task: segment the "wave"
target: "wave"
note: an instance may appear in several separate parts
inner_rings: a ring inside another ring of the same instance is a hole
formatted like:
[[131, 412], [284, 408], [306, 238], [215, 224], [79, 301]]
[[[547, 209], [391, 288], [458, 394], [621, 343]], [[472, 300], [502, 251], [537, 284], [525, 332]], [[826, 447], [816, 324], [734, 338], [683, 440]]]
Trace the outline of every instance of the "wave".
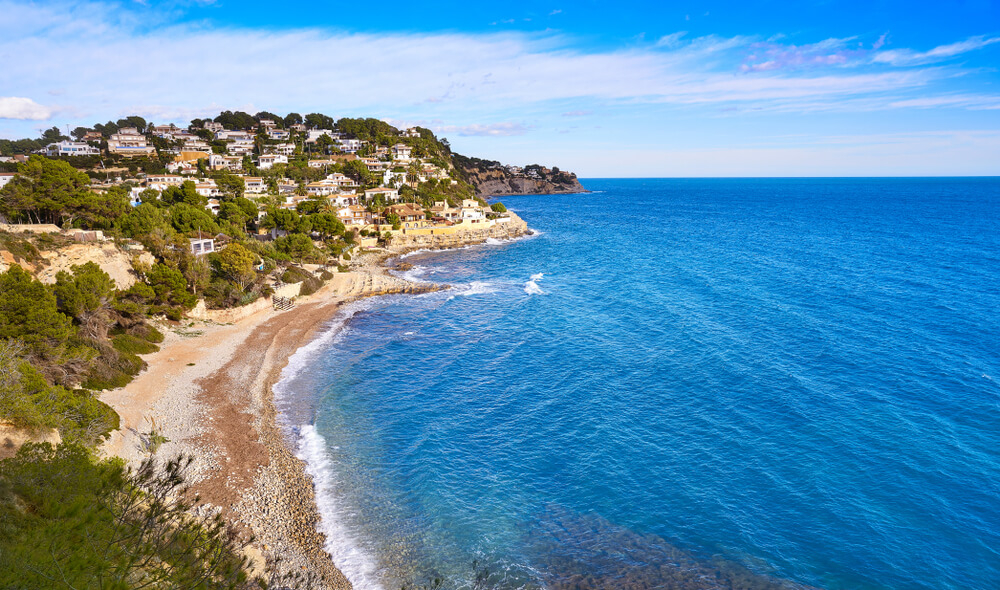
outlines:
[[474, 281], [465, 285], [457, 285], [450, 290], [451, 294], [447, 300], [449, 301], [459, 296], [468, 296], [492, 293], [496, 291], [495, 284], [490, 282]]
[[378, 567], [374, 556], [366, 552], [348, 527], [344, 517], [349, 508], [339, 502], [334, 458], [330, 453], [327, 443], [311, 423], [312, 415], [309, 400], [302, 400], [293, 387], [297, 376], [314, 363], [317, 356], [345, 335], [348, 322], [358, 313], [373, 308], [384, 297], [375, 297], [346, 304], [328, 324], [320, 335], [299, 349], [290, 357], [277, 382], [272, 388], [279, 423], [293, 441], [296, 456], [305, 462], [305, 470], [313, 479], [315, 498], [320, 517], [318, 528], [327, 538], [326, 548], [336, 566], [358, 590], [383, 590], [378, 580]]
[[354, 588], [360, 590], [382, 590], [382, 586], [378, 580], [378, 566], [375, 557], [363, 550], [358, 542], [353, 536], [343, 517], [348, 509], [338, 502], [337, 481], [333, 458], [330, 453], [325, 439], [318, 433], [313, 425], [305, 425], [301, 427], [298, 449], [296, 456], [305, 462], [306, 466], [305, 470], [313, 479], [317, 507], [321, 517], [318, 529], [326, 535], [326, 548], [338, 569], [348, 578]]
[[530, 280], [524, 285], [524, 292], [529, 295], [541, 295], [545, 293], [536, 282], [539, 281], [544, 277], [544, 273], [537, 273], [530, 276]]

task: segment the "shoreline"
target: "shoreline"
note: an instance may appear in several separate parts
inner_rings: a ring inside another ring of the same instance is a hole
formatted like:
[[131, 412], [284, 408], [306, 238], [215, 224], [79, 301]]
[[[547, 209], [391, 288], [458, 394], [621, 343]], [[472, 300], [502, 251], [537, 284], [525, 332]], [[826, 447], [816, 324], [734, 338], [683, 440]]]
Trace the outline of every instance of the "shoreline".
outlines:
[[[166, 336], [160, 351], [143, 357], [150, 366], [125, 388], [102, 392], [100, 397], [121, 415], [121, 427], [98, 449], [102, 456], [119, 456], [134, 466], [149, 454], [144, 447], [154, 419], [158, 432], [168, 438], [157, 454], [166, 458], [182, 453], [196, 458], [189, 476], [192, 489], [207, 503], [220, 508], [233, 524], [256, 539], [246, 552], [258, 565], [280, 562], [279, 571], [321, 575], [327, 588], [352, 588], [351, 583], [335, 565], [319, 527], [321, 521], [312, 478], [307, 472], [307, 463], [297, 457], [297, 441], [289, 440], [280, 422], [273, 389], [294, 354], [322, 334], [345, 304], [369, 297], [393, 294], [417, 294], [449, 288], [445, 285], [411, 282], [390, 273], [388, 264], [416, 250], [441, 250], [487, 243], [492, 237], [479, 230], [459, 240], [428, 244], [418, 240], [357, 256], [350, 272], [338, 273], [313, 295], [298, 298], [294, 309], [275, 313], [269, 306], [231, 324], [185, 319], [180, 326], [161, 326]], [[530, 234], [525, 223], [515, 216], [517, 225], [504, 229], [499, 239], [514, 239]]]

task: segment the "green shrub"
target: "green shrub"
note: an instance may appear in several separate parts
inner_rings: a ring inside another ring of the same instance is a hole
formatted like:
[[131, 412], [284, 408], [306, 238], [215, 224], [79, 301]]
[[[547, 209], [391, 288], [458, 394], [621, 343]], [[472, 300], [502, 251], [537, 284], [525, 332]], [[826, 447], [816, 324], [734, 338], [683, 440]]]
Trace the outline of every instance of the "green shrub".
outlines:
[[164, 339], [164, 334], [151, 325], [145, 324], [142, 326], [144, 334], [137, 334], [148, 342], [156, 344], [162, 343]]
[[83, 383], [83, 387], [94, 390], [103, 390], [123, 387], [127, 384], [146, 367], [146, 363], [135, 354], [111, 349], [93, 361]]
[[326, 270], [324, 270], [320, 275], [320, 279], [324, 281], [330, 280], [334, 276], [330, 271]]
[[122, 334], [111, 337], [114, 348], [120, 352], [132, 354], [136, 355], [141, 354], [149, 354], [158, 351], [159, 347], [152, 343], [146, 340], [130, 334]]
[[301, 282], [313, 276], [305, 270], [295, 267], [290, 267], [281, 275], [281, 280], [286, 283], [296, 283]]
[[[0, 588], [141, 588], [141, 581], [153, 581], [149, 588], [262, 588], [247, 578], [248, 560], [240, 554], [245, 544], [220, 517], [194, 515], [190, 509], [201, 502], [186, 491], [185, 480], [190, 461], [180, 457], [168, 462], [145, 461], [137, 470], [128, 470], [120, 459], [98, 460], [85, 446], [74, 444], [25, 444], [15, 457], [0, 463]], [[283, 579], [269, 588], [290, 586]]]
[[310, 295], [314, 293], [322, 287], [323, 283], [321, 280], [315, 277], [309, 277], [302, 282], [299, 294], [302, 295]]

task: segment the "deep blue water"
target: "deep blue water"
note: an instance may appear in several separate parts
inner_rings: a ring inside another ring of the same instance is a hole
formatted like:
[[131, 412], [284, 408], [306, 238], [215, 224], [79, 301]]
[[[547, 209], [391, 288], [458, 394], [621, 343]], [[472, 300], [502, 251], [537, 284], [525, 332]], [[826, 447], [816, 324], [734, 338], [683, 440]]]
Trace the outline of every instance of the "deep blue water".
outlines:
[[728, 587], [748, 569], [762, 575], [740, 587], [793, 583], [833, 589], [1000, 589], [1000, 186], [999, 179], [731, 179], [723, 180], [590, 180], [586, 195], [504, 197], [540, 236], [515, 242], [409, 256], [411, 278], [455, 285], [451, 292], [363, 301], [344, 313], [348, 320], [296, 357], [282, 396], [318, 485], [333, 556], [358, 588], [393, 588], [441, 577], [446, 587], [489, 587]]

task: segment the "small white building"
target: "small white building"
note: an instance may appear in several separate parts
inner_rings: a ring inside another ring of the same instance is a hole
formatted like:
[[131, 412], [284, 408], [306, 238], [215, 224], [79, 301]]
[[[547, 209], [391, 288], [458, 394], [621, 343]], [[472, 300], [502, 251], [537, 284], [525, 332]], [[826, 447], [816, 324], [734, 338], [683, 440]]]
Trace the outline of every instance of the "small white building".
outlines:
[[316, 129], [307, 131], [306, 143], [315, 143], [318, 139], [324, 135], [329, 136], [332, 140], [336, 140], [340, 138], [340, 134], [328, 129]]
[[278, 164], [287, 164], [288, 160], [287, 156], [278, 154], [266, 154], [259, 156], [258, 168], [263, 169], [268, 169]]
[[171, 186], [180, 186], [185, 180], [181, 175], [161, 174], [149, 175], [146, 179], [146, 185], [147, 187], [161, 192]]
[[363, 226], [371, 224], [371, 215], [364, 206], [358, 205], [351, 205], [338, 210], [337, 214], [339, 219], [346, 226]]
[[287, 140], [290, 138], [290, 131], [282, 129], [268, 129], [267, 132], [268, 139], [280, 141]]
[[336, 144], [339, 150], [345, 153], [353, 154], [360, 150], [365, 145], [363, 141], [356, 139], [339, 139]]
[[407, 161], [411, 160], [412, 148], [402, 143], [399, 143], [392, 146], [393, 159], [400, 161]]
[[288, 156], [294, 155], [296, 146], [292, 143], [283, 143], [271, 146], [266, 146], [265, 149], [268, 153], [283, 155]]
[[0, 188], [1, 188], [14, 179], [15, 173], [9, 173], [3, 172], [5, 173], [0, 173]]
[[399, 200], [399, 194], [397, 189], [384, 187], [377, 188], [367, 189], [364, 191], [366, 200], [372, 200], [380, 197], [383, 202], [395, 202]]
[[189, 239], [191, 251], [195, 256], [199, 256], [215, 252], [214, 239], [210, 238], [200, 239]]
[[262, 177], [244, 177], [245, 190], [247, 193], [260, 194], [266, 192], [267, 184]]
[[63, 156], [83, 156], [100, 155], [100, 150], [84, 142], [76, 142], [64, 140], [57, 143], [51, 143], [45, 149], [45, 154], [50, 157]]
[[233, 140], [228, 140], [226, 148], [228, 154], [241, 156], [250, 154], [253, 152], [255, 143], [253, 140], [243, 139], [237, 139]]
[[146, 136], [140, 134], [136, 128], [121, 128], [118, 133], [110, 136], [108, 140], [108, 149], [110, 153], [122, 155], [130, 157], [135, 156], [147, 156], [155, 154], [155, 148], [147, 144]]

